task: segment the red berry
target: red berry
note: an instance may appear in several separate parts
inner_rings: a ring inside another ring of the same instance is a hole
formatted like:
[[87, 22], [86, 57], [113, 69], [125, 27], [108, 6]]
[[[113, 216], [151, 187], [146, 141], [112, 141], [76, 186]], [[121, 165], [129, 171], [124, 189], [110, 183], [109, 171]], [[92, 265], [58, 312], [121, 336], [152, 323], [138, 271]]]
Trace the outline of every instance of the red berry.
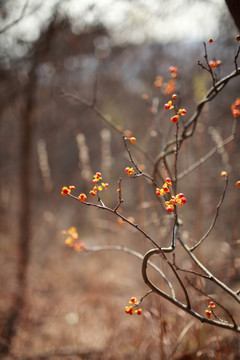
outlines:
[[187, 201], [187, 199], [183, 197], [181, 200], [182, 200], [182, 204], [185, 204]]
[[183, 193], [179, 193], [178, 196], [179, 198], [183, 198], [184, 196], [184, 194]]
[[170, 213], [173, 212], [173, 207], [169, 206], [170, 207], [167, 207], [166, 211]]
[[168, 110], [170, 109], [170, 106], [167, 102], [164, 106], [165, 109]]
[[171, 121], [174, 123], [177, 123], [178, 121], [179, 116], [178, 115], [174, 115], [176, 116], [171, 117]]
[[169, 184], [170, 182], [171, 184], [171, 180], [168, 176], [165, 180], [165, 182]]

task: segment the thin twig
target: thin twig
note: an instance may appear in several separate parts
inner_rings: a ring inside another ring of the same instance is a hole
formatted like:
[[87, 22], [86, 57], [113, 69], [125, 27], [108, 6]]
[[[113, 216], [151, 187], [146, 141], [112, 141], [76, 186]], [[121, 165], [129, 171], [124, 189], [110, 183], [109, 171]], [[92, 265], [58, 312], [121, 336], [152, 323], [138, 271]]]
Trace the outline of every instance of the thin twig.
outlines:
[[217, 278], [203, 265], [193, 253], [190, 249], [184, 242], [178, 233], [178, 239], [180, 242], [180, 243], [182, 246], [192, 259], [197, 265], [205, 274], [209, 276], [210, 279], [227, 293], [239, 303], [240, 303], [240, 297], [231, 289]]
[[194, 251], [197, 247], [203, 243], [203, 242], [209, 235], [213, 229], [217, 219], [221, 205], [223, 202], [225, 196], [228, 183], [228, 175], [225, 179], [225, 184], [222, 195], [221, 196], [219, 203], [217, 205], [216, 209], [216, 213], [209, 228], [205, 234], [195, 245], [190, 248], [190, 251]]
[[156, 293], [184, 311], [197, 319], [203, 323], [207, 323], [207, 324], [219, 327], [224, 328], [235, 331], [240, 333], [240, 326], [236, 328], [235, 325], [228, 323], [224, 323], [219, 321], [206, 318], [201, 315], [191, 308], [179, 301], [170, 296], [153, 284], [149, 279], [146, 272], [147, 270], [147, 265], [149, 257], [153, 254], [149, 254], [149, 256], [145, 255], [144, 260], [142, 266], [142, 275], [145, 283]]
[[[195, 131], [197, 122], [200, 115], [203, 109], [206, 104], [214, 99], [223, 89], [227, 85], [229, 81], [236, 77], [240, 75], [240, 68], [237, 69], [223, 78], [216, 82], [215, 87], [212, 86], [208, 91], [203, 99], [197, 104], [196, 109], [194, 113], [188, 121], [184, 125], [183, 131], [182, 131], [181, 135], [178, 140], [179, 150], [185, 140], [193, 135]], [[164, 148], [157, 156], [154, 161], [153, 178], [155, 178], [158, 170], [159, 163], [166, 157], [175, 153], [175, 148], [171, 148], [175, 143], [175, 139], [168, 141]]]
[[237, 60], [240, 53], [240, 46], [239, 46], [235, 56], [234, 59], [235, 68], [236, 72], [239, 72], [240, 70], [238, 67]]
[[[237, 324], [233, 316], [226, 307], [225, 307], [214, 298], [209, 295], [204, 291], [194, 285], [193, 283], [189, 282], [189, 283], [194, 289], [207, 297], [207, 298], [211, 300], [226, 312], [231, 319], [235, 328], [237, 328]], [[213, 310], [212, 308], [211, 310], [212, 312], [215, 317], [220, 321], [227, 323], [227, 321], [223, 320], [216, 315]]]
[[1, 29], [0, 30], [0, 34], [4, 33], [6, 31], [15, 25], [22, 20], [25, 15], [25, 13], [27, 9], [29, 1], [30, 0], [25, 0], [25, 2], [23, 6], [19, 16], [13, 21], [6, 25]]
[[233, 140], [234, 140], [234, 136], [232, 133], [230, 136], [225, 139], [222, 143], [216, 146], [207, 153], [207, 154], [200, 158], [200, 159], [190, 166], [188, 168], [178, 175], [178, 180], [182, 179], [183, 178], [187, 175], [189, 174], [196, 169], [201, 165], [211, 158], [213, 155], [217, 153], [219, 149], [220, 149], [227, 144]]

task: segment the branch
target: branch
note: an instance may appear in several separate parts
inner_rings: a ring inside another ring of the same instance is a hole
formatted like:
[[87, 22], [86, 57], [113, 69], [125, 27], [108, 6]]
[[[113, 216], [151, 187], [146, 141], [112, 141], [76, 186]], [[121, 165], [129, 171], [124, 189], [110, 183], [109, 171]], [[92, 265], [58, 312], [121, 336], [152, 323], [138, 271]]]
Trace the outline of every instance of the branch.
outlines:
[[227, 175], [225, 182], [225, 184], [222, 195], [218, 204], [216, 208], [216, 213], [213, 219], [212, 223], [209, 228], [205, 235], [192, 247], [191, 246], [190, 251], [194, 251], [198, 246], [202, 244], [202, 242], [206, 239], [213, 229], [217, 219], [221, 205], [223, 202], [225, 196], [228, 183], [228, 177]]
[[192, 252], [190, 248], [186, 245], [179, 235], [178, 234], [178, 238], [182, 246], [192, 259], [197, 265], [205, 274], [209, 276], [210, 279], [227, 293], [239, 303], [240, 303], [240, 297], [231, 289], [226, 285], [223, 283], [212, 274], [197, 258]]
[[[132, 255], [142, 260], [143, 260], [144, 256], [141, 254], [135, 251], [124, 246], [118, 245], [103, 245], [99, 246], [85, 247], [84, 250], [88, 252], [93, 252], [110, 250], [121, 251]], [[160, 274], [164, 281], [166, 282], [170, 289], [172, 297], [174, 298], [176, 297], [174, 289], [171, 283], [166, 276], [161, 270], [160, 268], [153, 263], [149, 261], [149, 265]]]
[[[189, 282], [192, 287], [197, 291], [204, 295], [209, 299], [211, 300], [226, 312], [231, 319], [235, 328], [237, 328], [237, 324], [233, 316], [229, 311], [227, 308], [226, 308], [214, 298], [213, 298], [210, 296], [204, 291], [199, 288], [198, 288], [193, 284], [190, 282]], [[223, 322], [225, 322], [227, 321], [220, 319], [214, 312], [212, 308], [211, 310], [212, 312], [215, 317], [219, 320]]]
[[[208, 91], [203, 99], [197, 104], [195, 112], [192, 116], [184, 126], [180, 137], [178, 140], [179, 150], [183, 142], [183, 141], [190, 137], [194, 134], [197, 122], [198, 119], [206, 103], [211, 101], [220, 93], [230, 80], [240, 75], [240, 67], [229, 74], [215, 83], [215, 87], [212, 86]], [[173, 139], [168, 142], [163, 149], [155, 159], [154, 161], [153, 178], [155, 178], [160, 161], [166, 157], [175, 153], [175, 148], [169, 148], [177, 142]], [[190, 127], [192, 129], [189, 131]]]
[[[162, 290], [155, 286], [149, 279], [146, 272], [147, 268], [147, 263], [149, 258], [152, 254], [147, 253], [145, 256], [144, 261], [142, 267], [142, 275], [145, 282], [153, 291], [173, 304], [187, 313], [199, 320], [200, 322], [219, 327], [228, 329], [240, 333], [240, 326], [236, 327], [235, 325], [219, 321], [206, 318], [198, 313], [190, 307], [189, 307], [176, 299], [175, 299], [167, 294]], [[156, 249], [151, 249], [154, 250], [158, 250]]]
[[[159, 289], [150, 281], [147, 275], [146, 268], [147, 270], [147, 265], [149, 258], [153, 255], [160, 254], [161, 251], [158, 249], [152, 249], [148, 251], [144, 256], [142, 264], [142, 275], [145, 282], [154, 292], [158, 292]], [[186, 288], [183, 283], [172, 263], [169, 261], [165, 254], [164, 255], [164, 259], [168, 264], [176, 277], [185, 295], [186, 300], [187, 304], [187, 308], [190, 309], [191, 307], [190, 299], [189, 298]]]
[[15, 25], [22, 20], [25, 14], [26, 10], [28, 6], [29, 0], [25, 0], [25, 2], [23, 6], [19, 16], [15, 20], [10, 23], [6, 25], [1, 29], [0, 30], [0, 34], [4, 33], [6, 31]]

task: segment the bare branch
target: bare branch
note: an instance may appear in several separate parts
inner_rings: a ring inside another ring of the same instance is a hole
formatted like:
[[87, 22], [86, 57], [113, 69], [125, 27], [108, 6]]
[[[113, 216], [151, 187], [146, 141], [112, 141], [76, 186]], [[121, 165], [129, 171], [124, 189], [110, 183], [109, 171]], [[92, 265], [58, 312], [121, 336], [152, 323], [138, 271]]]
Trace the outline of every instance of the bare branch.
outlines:
[[[93, 252], [110, 250], [121, 251], [132, 255], [142, 260], [143, 260], [144, 256], [141, 254], [135, 251], [124, 246], [118, 245], [101, 245], [103, 246], [99, 246], [85, 247], [85, 251], [89, 252]], [[169, 287], [171, 294], [172, 297], [175, 298], [175, 292], [173, 287], [171, 283], [166, 276], [161, 270], [160, 268], [153, 263], [151, 262], [147, 263], [156, 271], [158, 272]], [[145, 295], [139, 300], [141, 301], [147, 295]]]
[[205, 274], [209, 276], [210, 279], [227, 293], [239, 303], [240, 303], [240, 298], [235, 292], [222, 282], [213, 275], [197, 258], [190, 249], [183, 241], [179, 235], [178, 234], [178, 238], [180, 242], [180, 243], [192, 259], [197, 265]]
[[225, 196], [228, 183], [228, 175], [225, 179], [225, 184], [222, 195], [221, 196], [220, 200], [216, 208], [216, 213], [210, 226], [206, 233], [194, 246], [190, 248], [190, 251], [194, 251], [198, 246], [202, 244], [205, 239], [206, 239], [213, 229], [217, 219], [221, 205], [223, 202]]
[[23, 6], [19, 16], [13, 21], [5, 26], [1, 29], [0, 30], [0, 34], [4, 33], [5, 32], [12, 27], [21, 21], [24, 17], [28, 6], [29, 0], [25, 0], [25, 2]]

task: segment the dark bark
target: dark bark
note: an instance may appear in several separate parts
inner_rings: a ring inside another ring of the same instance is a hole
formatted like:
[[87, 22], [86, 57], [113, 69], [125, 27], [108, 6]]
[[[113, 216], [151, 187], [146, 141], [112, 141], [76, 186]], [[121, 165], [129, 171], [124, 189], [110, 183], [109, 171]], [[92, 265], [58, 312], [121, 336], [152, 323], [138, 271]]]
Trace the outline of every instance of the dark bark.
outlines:
[[56, 21], [56, 13], [47, 30], [41, 36], [32, 49], [31, 66], [28, 83], [23, 91], [24, 103], [25, 105], [21, 117], [20, 159], [20, 206], [19, 229], [18, 250], [17, 269], [18, 291], [16, 294], [9, 314], [1, 332], [0, 337], [3, 341], [0, 342], [0, 354], [9, 354], [11, 347], [11, 342], [16, 330], [16, 325], [21, 312], [25, 305], [26, 301], [27, 275], [31, 252], [31, 238], [32, 216], [31, 202], [32, 196], [31, 190], [32, 174], [32, 163], [34, 123], [34, 114], [36, 103], [35, 99], [38, 84], [37, 73], [37, 66], [46, 59], [51, 48], [52, 41], [59, 25]]
[[233, 19], [238, 30], [240, 30], [240, 1], [238, 0], [225, 0], [226, 4]]

